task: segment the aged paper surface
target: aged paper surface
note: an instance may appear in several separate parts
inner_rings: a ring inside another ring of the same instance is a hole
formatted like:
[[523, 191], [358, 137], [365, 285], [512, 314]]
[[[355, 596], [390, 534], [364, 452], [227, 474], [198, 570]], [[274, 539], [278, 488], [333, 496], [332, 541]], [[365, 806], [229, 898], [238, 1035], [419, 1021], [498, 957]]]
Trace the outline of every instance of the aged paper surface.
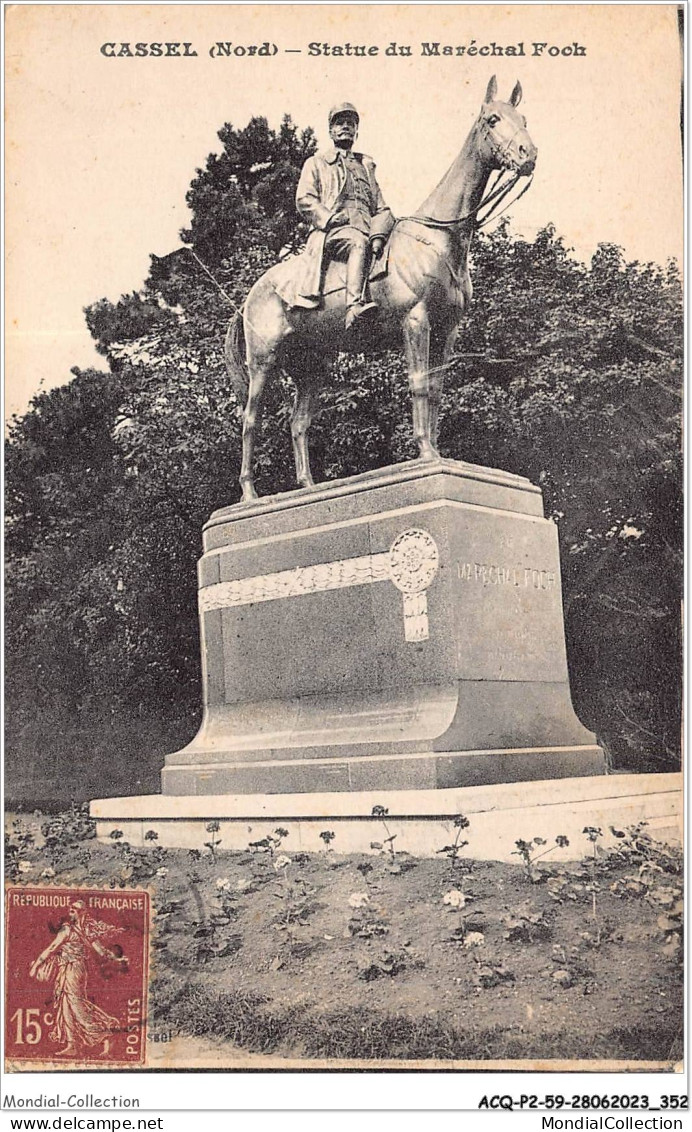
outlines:
[[[395, 216], [409, 216], [453, 162], [474, 121], [493, 73], [503, 101], [520, 81], [522, 106], [538, 156], [532, 187], [510, 211], [514, 231], [530, 241], [550, 222], [579, 261], [587, 264], [601, 242], [623, 247], [627, 259], [664, 266], [669, 258], [682, 259], [681, 66], [678, 15], [675, 5], [399, 5], [45, 6], [18, 4], [6, 10], [7, 324], [6, 413], [23, 415], [35, 393], [66, 383], [72, 366], [106, 368], [85, 327], [83, 310], [106, 295], [111, 301], [142, 286], [152, 254], [163, 258], [180, 247], [179, 231], [190, 222], [184, 195], [210, 152], [221, 149], [216, 134], [226, 121], [241, 129], [254, 116], [265, 117], [275, 130], [286, 113], [300, 129], [313, 126], [321, 149], [329, 143], [326, 120], [329, 107], [348, 100], [360, 109], [359, 147], [376, 159], [379, 185]], [[551, 1007], [549, 1035], [534, 1055], [513, 1054], [522, 1043], [503, 1042], [501, 1056], [438, 1051], [401, 1059], [396, 1039], [368, 1033], [369, 1053], [351, 1056], [313, 1054], [297, 1025], [294, 1055], [249, 1053], [242, 1046], [262, 1017], [260, 997], [236, 1006], [248, 1014], [235, 1029], [232, 1001], [226, 1026], [192, 1038], [178, 1025], [149, 1021], [146, 1068], [276, 1068], [353, 1066], [411, 1068], [574, 1068], [560, 1035], [560, 1006]], [[203, 836], [217, 874], [214, 912], [204, 911], [195, 861], [185, 864], [199, 912], [181, 932], [181, 901], [166, 856], [160, 856], [152, 923], [161, 931], [192, 1017], [198, 1004], [186, 988], [184, 946], [194, 934], [200, 949], [200, 1000], [210, 1009], [222, 960], [230, 965], [242, 943], [233, 925], [239, 896], [256, 891], [242, 864], [226, 877], [212, 819]], [[260, 948], [264, 994], [277, 976], [290, 1006], [281, 1016], [290, 1044], [295, 1012], [311, 1008], [311, 980], [331, 978], [324, 957], [336, 932], [371, 941], [395, 910], [380, 893], [382, 916], [366, 915], [367, 867], [359, 890], [349, 892], [337, 867], [332, 880], [312, 883], [322, 901], [332, 883], [347, 910], [315, 940], [298, 939], [288, 975], [273, 938]], [[69, 885], [76, 901], [111, 882], [103, 870], [90, 876], [84, 858], [67, 878], [55, 874], [36, 820], [36, 875], [27, 870], [20, 883]], [[380, 947], [379, 959], [361, 970], [362, 993], [381, 1012], [404, 959]], [[268, 876], [288, 921], [310, 902], [277, 863], [286, 847], [280, 835], [267, 849]], [[17, 1003], [5, 987], [8, 1039], [19, 1036], [24, 1049], [6, 1054], [16, 1071], [35, 1033], [35, 1001]], [[417, 978], [413, 1016], [422, 1033], [454, 993], [454, 985]], [[511, 974], [501, 995], [509, 1029], [518, 1034], [535, 1010], [528, 990]], [[599, 1050], [586, 1069], [670, 1069], [666, 1055], [629, 1058]], [[402, 603], [412, 643], [427, 637], [427, 607], [409, 597]], [[116, 841], [111, 846], [124, 892], [143, 879]], [[465, 964], [475, 964], [471, 922], [452, 940]], [[563, 974], [566, 991], [576, 981], [565, 955], [563, 965], [549, 958], [547, 978]], [[55, 917], [36, 927], [35, 960], [43, 946], [37, 934], [70, 930]], [[502, 987], [504, 967], [491, 963], [479, 986]], [[56, 1061], [42, 1030], [35, 1069]], [[409, 971], [421, 971], [427, 960], [409, 939]], [[583, 997], [595, 992], [591, 975], [579, 975]], [[507, 932], [550, 931], [524, 921]], [[389, 998], [406, 1015], [406, 994]], [[333, 1002], [333, 1026], [347, 1026]], [[464, 907], [451, 895], [444, 914]], [[64, 1066], [73, 1070], [80, 1061], [69, 1052]], [[565, 999], [565, 1026], [569, 1029], [572, 1007]], [[101, 963], [99, 978], [118, 978]], [[635, 916], [621, 930], [636, 935]]]
[[[275, 127], [287, 111], [299, 125], [312, 124], [326, 145], [325, 116], [332, 103], [346, 97], [365, 109], [358, 145], [376, 157], [380, 183], [396, 216], [420, 204], [456, 154], [494, 71], [504, 92], [521, 78], [532, 132], [540, 151], [540, 176], [522, 202], [521, 227], [530, 236], [549, 219], [584, 258], [605, 238], [625, 246], [632, 257], [661, 263], [681, 251], [682, 199], [679, 126], [680, 58], [676, 7], [547, 6], [536, 8], [295, 7], [189, 8], [69, 7], [18, 6], [7, 11], [9, 246], [22, 242], [22, 254], [8, 259], [8, 410], [25, 407], [37, 376], [63, 381], [70, 366], [95, 360], [66, 342], [84, 333], [80, 309], [104, 293], [112, 298], [136, 286], [151, 252], [163, 255], [178, 245], [177, 232], [189, 220], [183, 199], [195, 167], [202, 164], [222, 122], [244, 123], [253, 115], [265, 115]], [[123, 41], [123, 25], [131, 42], [190, 42], [199, 55], [189, 59], [105, 59], [101, 44]], [[524, 44], [525, 57], [422, 57], [422, 42], [467, 46]], [[276, 43], [281, 53], [272, 58], [209, 58], [209, 49], [219, 40], [241, 45]], [[377, 46], [380, 54], [367, 59], [308, 57], [309, 42]], [[575, 43], [587, 46], [586, 57], [532, 56], [532, 42], [568, 47]], [[384, 56], [391, 42], [412, 46], [412, 58]], [[47, 167], [51, 173], [51, 193], [42, 191]]]

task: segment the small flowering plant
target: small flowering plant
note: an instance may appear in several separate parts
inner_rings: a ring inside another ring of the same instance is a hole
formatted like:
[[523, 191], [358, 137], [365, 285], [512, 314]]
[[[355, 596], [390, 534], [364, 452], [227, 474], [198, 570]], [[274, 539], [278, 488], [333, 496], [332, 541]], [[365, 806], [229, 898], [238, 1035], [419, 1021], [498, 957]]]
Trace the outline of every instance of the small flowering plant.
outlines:
[[470, 931], [465, 934], [463, 945], [466, 950], [480, 947], [484, 945], [485, 939], [484, 933], [477, 931]]
[[272, 833], [268, 834], [263, 838], [249, 843], [249, 849], [254, 852], [267, 853], [273, 858], [274, 853], [278, 851], [282, 843], [289, 835], [289, 830], [278, 826]]
[[462, 814], [457, 814], [453, 819], [453, 827], [456, 831], [454, 841], [438, 850], [438, 854], [445, 854], [449, 859], [453, 868], [456, 867], [457, 861], [461, 854], [463, 849], [469, 844], [468, 840], [461, 840], [461, 835], [464, 830], [469, 828], [471, 822]]
[[371, 842], [371, 848], [376, 849], [383, 850], [389, 853], [393, 862], [395, 855], [393, 843], [397, 836], [396, 834], [391, 834], [389, 828], [385, 819], [388, 815], [388, 809], [381, 805], [376, 805], [372, 808], [371, 815], [380, 819], [387, 835], [383, 842]]
[[[597, 894], [600, 887], [596, 878], [597, 855], [601, 849], [598, 843], [603, 835], [603, 830], [599, 827], [588, 826], [583, 828], [583, 833], [591, 844], [592, 852], [589, 860], [590, 880], [588, 887], [591, 893], [592, 915], [592, 920], [597, 921], [598, 917], [597, 902]], [[598, 940], [600, 944], [600, 927], [597, 934]]]
[[40, 827], [43, 838], [42, 857], [47, 856], [52, 866], [57, 869], [62, 867], [69, 858], [86, 866], [90, 863], [87, 848], [87, 842], [96, 837], [96, 824], [89, 814], [89, 808], [87, 804], [72, 803], [67, 810], [45, 817], [38, 811], [33, 815], [37, 820], [44, 818]]
[[281, 854], [272, 863], [279, 880], [279, 889], [273, 895], [282, 902], [281, 912], [274, 926], [279, 930], [286, 931], [289, 937], [295, 935], [295, 929], [305, 926], [308, 917], [313, 908], [313, 889], [304, 878], [292, 875], [292, 858], [285, 854]]
[[10, 880], [16, 880], [21, 874], [25, 874], [29, 870], [25, 867], [29, 862], [29, 857], [34, 847], [35, 841], [33, 833], [26, 827], [21, 819], [17, 818], [12, 823], [12, 833], [5, 832], [5, 863], [6, 873]]
[[[570, 845], [567, 837], [559, 834], [555, 839], [554, 844], [545, 849], [541, 848], [547, 844], [546, 838], [535, 837], [529, 841], [520, 839], [515, 841], [516, 849], [512, 854], [520, 856], [525, 872], [526, 878], [531, 884], [539, 883], [539, 878], [534, 868], [535, 862], [553, 851], [558, 847], [562, 848]], [[537, 853], [538, 849], [543, 850]]]
[[222, 915], [225, 921], [230, 921], [236, 917], [238, 910], [235, 903], [237, 893], [233, 891], [231, 882], [228, 877], [218, 877], [215, 882], [216, 894], [216, 899]]
[[216, 853], [222, 840], [220, 837], [216, 837], [220, 830], [220, 822], [216, 819], [206, 824], [205, 831], [211, 835], [209, 841], [204, 842], [204, 847], [209, 849], [213, 863], [216, 859]]
[[583, 832], [591, 843], [594, 844], [603, 836], [603, 830], [599, 827], [586, 826], [588, 827], [584, 827]]
[[456, 888], [454, 888], [445, 893], [442, 898], [444, 904], [448, 906], [450, 911], [460, 910], [464, 908], [469, 898]]
[[483, 933], [477, 930], [470, 931], [472, 926], [469, 922], [479, 915], [478, 909], [463, 914], [463, 911], [474, 897], [466, 894], [453, 887], [442, 896], [442, 901], [447, 907], [450, 912], [458, 914], [458, 924], [454, 931], [452, 939], [453, 942], [460, 942], [469, 949], [473, 947], [481, 946], [484, 941]]
[[354, 910], [348, 923], [348, 931], [351, 936], [366, 939], [387, 935], [389, 930], [377, 910], [372, 907], [370, 895], [366, 892], [352, 892], [348, 898], [348, 906]]
[[370, 903], [370, 897], [368, 893], [364, 892], [353, 892], [348, 899], [348, 903], [351, 908], [358, 909], [365, 907]]
[[509, 942], [516, 943], [531, 943], [550, 938], [552, 933], [551, 924], [542, 911], [535, 908], [529, 902], [525, 902], [522, 906], [503, 918], [505, 930], [502, 937]]

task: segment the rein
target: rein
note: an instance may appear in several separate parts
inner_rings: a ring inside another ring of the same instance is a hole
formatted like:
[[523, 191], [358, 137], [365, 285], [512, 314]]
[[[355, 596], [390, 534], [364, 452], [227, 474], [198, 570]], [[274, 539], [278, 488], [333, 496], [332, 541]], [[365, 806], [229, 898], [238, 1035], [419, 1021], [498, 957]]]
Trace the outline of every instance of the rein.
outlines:
[[475, 229], [477, 230], [483, 227], [492, 219], [496, 219], [504, 213], [509, 207], [517, 202], [527, 191], [531, 185], [533, 178], [533, 174], [530, 175], [526, 183], [514, 199], [510, 201], [497, 213], [497, 208], [504, 198], [516, 185], [520, 176], [518, 173], [509, 183], [489, 213], [481, 220], [476, 220]]
[[[485, 194], [477, 207], [465, 216], [451, 220], [440, 220], [434, 217], [420, 216], [411, 216], [399, 218], [395, 226], [404, 221], [414, 222], [426, 227], [450, 229], [459, 225], [470, 219], [474, 219], [473, 231], [477, 231], [489, 223], [491, 219], [498, 219], [510, 206], [521, 198], [531, 185], [533, 178], [533, 173], [529, 176], [528, 180], [514, 200], [508, 201], [498, 213], [497, 208], [518, 183], [521, 174], [517, 173], [510, 177], [509, 181], [502, 184], [502, 178], [505, 171], [501, 169], [493, 184], [492, 189]], [[462, 281], [446, 256], [429, 239], [404, 232], [404, 234], [431, 247], [440, 257], [449, 271], [455, 285], [463, 289]], [[482, 219], [478, 220], [478, 212], [489, 206], [489, 210]]]
[[[520, 199], [531, 185], [533, 178], [532, 173], [526, 184], [512, 202], [508, 201], [504, 208], [498, 214], [497, 209], [504, 199], [515, 187], [522, 174], [516, 173], [504, 184], [500, 183], [504, 171], [500, 171], [500, 176], [495, 182], [492, 190], [486, 194], [472, 211], [461, 217], [449, 220], [444, 220], [427, 216], [408, 216], [399, 218], [396, 223], [407, 221], [418, 223], [428, 227], [447, 229], [460, 225], [471, 219], [475, 221], [473, 230], [478, 230], [495, 218], [505, 212], [508, 207]], [[482, 219], [478, 220], [478, 214], [488, 206], [492, 206]]]

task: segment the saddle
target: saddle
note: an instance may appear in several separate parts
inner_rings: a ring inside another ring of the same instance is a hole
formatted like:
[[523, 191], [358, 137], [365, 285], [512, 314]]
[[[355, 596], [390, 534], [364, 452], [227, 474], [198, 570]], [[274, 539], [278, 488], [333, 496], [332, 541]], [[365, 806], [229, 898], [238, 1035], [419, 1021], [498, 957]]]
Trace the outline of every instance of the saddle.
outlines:
[[[309, 309], [318, 309], [318, 304], [307, 299], [297, 293], [296, 285], [301, 276], [301, 253], [284, 260], [271, 269], [273, 278], [274, 289], [288, 306]], [[345, 290], [347, 263], [331, 259], [324, 270], [321, 292], [321, 298]], [[375, 282], [385, 277], [388, 272], [389, 240], [387, 240], [383, 253], [379, 259], [372, 261], [369, 272], [369, 282]]]

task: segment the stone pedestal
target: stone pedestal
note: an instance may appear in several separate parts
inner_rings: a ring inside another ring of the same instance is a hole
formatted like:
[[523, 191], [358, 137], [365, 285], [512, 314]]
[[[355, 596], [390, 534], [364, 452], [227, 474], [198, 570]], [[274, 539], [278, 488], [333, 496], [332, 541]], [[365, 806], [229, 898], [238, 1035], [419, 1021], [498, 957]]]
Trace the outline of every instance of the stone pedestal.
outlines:
[[604, 770], [603, 753], [573, 712], [568, 685], [556, 527], [544, 518], [540, 491], [523, 477], [458, 462], [442, 461], [431, 464], [409, 463], [216, 511], [205, 526], [199, 585], [205, 715], [199, 733], [186, 748], [167, 757], [161, 785], [166, 795], [222, 795], [445, 788], [599, 774]]

